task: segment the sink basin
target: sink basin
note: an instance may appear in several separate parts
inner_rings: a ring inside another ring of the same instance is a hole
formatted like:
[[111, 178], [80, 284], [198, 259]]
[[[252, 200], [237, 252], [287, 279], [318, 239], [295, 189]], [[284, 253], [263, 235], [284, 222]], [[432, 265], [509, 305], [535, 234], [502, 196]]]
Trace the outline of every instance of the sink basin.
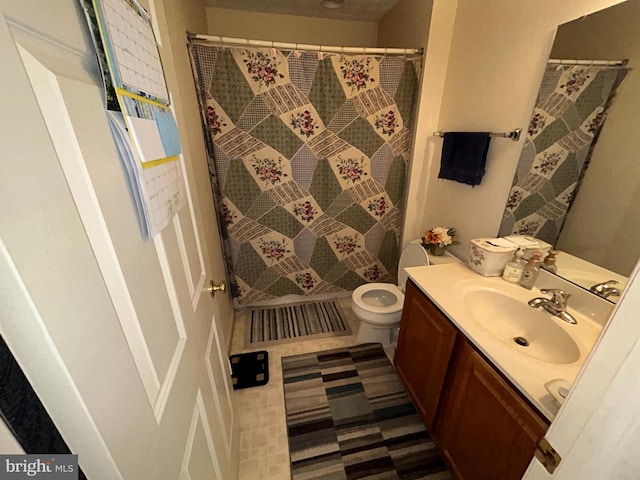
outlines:
[[[464, 301], [471, 318], [494, 336], [523, 354], [545, 362], [557, 364], [568, 364], [576, 362], [580, 357], [580, 351], [575, 341], [559, 324], [562, 320], [556, 319], [542, 309], [535, 309], [528, 306], [526, 302], [518, 300], [498, 291], [489, 289], [469, 290], [464, 297]], [[519, 343], [513, 340], [517, 338]]]

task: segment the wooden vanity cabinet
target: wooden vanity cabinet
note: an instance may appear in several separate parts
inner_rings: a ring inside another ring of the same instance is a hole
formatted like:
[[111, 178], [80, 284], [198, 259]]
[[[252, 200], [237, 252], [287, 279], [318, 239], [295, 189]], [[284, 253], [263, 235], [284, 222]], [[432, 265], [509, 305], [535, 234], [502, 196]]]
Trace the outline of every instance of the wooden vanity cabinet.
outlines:
[[400, 330], [394, 362], [397, 372], [404, 383], [418, 410], [428, 431], [432, 432], [439, 400], [457, 335], [457, 330], [431, 301], [427, 299], [410, 279], [407, 285]]
[[495, 368], [475, 348], [436, 306], [412, 282], [408, 280], [399, 336], [394, 363], [428, 430], [443, 453], [453, 475], [459, 480], [519, 480], [533, 457], [536, 444], [548, 430], [548, 423]]
[[457, 479], [514, 480], [521, 478], [532, 458], [537, 443], [546, 433], [549, 424], [514, 389], [465, 339], [461, 338], [456, 350], [455, 361], [449, 374], [446, 391], [443, 396], [435, 427], [434, 434], [449, 466]]

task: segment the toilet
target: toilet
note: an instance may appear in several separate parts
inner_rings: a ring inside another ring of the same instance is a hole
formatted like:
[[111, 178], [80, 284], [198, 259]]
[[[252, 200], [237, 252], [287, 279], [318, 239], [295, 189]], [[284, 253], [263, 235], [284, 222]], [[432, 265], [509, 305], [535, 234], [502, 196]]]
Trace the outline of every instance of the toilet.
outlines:
[[352, 292], [352, 308], [356, 316], [361, 320], [356, 337], [356, 343], [381, 343], [385, 348], [393, 344], [392, 335], [396, 336], [401, 318], [406, 281], [408, 277], [403, 268], [417, 266], [426, 266], [430, 264], [429, 258], [426, 251], [421, 245], [421, 240], [415, 240], [408, 245], [401, 254], [398, 267], [398, 285], [387, 283], [370, 283], [359, 286]]

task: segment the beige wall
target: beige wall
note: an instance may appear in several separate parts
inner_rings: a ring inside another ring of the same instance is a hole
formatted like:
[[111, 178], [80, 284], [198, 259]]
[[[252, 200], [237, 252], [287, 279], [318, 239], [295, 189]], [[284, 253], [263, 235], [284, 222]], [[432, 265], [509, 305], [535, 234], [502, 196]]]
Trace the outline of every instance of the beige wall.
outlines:
[[[438, 98], [437, 90], [424, 94], [420, 101], [424, 105], [440, 105], [438, 129], [450, 130], [504, 131], [527, 126], [538, 88], [552, 44], [557, 25], [619, 2], [615, 0], [583, 0], [520, 2], [509, 0], [458, 0], [453, 31], [432, 32], [443, 18], [447, 21], [450, 16], [446, 6], [451, 0], [434, 0], [429, 49], [434, 45], [442, 52], [447, 48], [441, 44], [449, 43], [450, 52], [445, 72], [439, 64], [437, 70], [431, 73], [435, 81], [445, 79], [442, 99]], [[470, 238], [496, 235], [523, 141], [515, 142], [505, 139], [493, 139], [487, 162], [487, 170], [481, 185], [475, 188], [447, 180], [437, 180], [440, 160], [441, 139], [431, 137], [432, 118], [419, 122], [418, 131], [427, 136], [425, 142], [417, 141], [410, 174], [414, 186], [419, 183], [420, 187], [410, 188], [403, 243], [420, 236], [425, 227], [441, 225], [453, 226], [458, 230], [460, 245], [453, 247], [453, 253], [465, 257]], [[430, 68], [428, 51], [426, 69]]]
[[421, 237], [426, 225], [423, 219], [428, 191], [431, 164], [438, 147], [431, 134], [438, 129], [444, 90], [457, 8], [458, 0], [440, 1], [436, 0], [433, 5], [428, 38], [428, 47], [425, 51], [416, 114], [416, 129], [415, 129], [405, 197], [405, 215], [401, 242], [403, 247], [413, 240]]
[[[206, 16], [204, 0], [150, 0], [151, 15], [155, 23], [154, 27], [160, 34], [158, 39], [166, 78], [180, 134], [181, 142], [189, 183], [196, 191], [192, 192], [195, 213], [203, 219], [204, 232], [200, 232], [200, 240], [203, 246], [207, 271], [217, 283], [225, 278], [224, 266], [222, 258], [220, 238], [215, 217], [203, 136], [198, 103], [186, 45], [186, 31], [206, 31]], [[221, 323], [225, 342], [230, 345], [233, 323], [233, 306], [228, 296], [217, 296], [218, 319]]]
[[333, 20], [310, 17], [249, 12], [215, 8], [206, 8], [208, 29], [197, 33], [272, 41], [326, 45], [375, 47], [377, 36], [377, 22], [361, 22], [338, 20]]
[[640, 31], [637, 27], [640, 20], [640, 1], [634, 0], [620, 5], [606, 11], [560, 28], [552, 52], [553, 58], [604, 59], [628, 59], [631, 70], [618, 90], [615, 102], [611, 108], [579, 192], [568, 216], [557, 246], [585, 259], [626, 276], [630, 274], [640, 254], [640, 202], [640, 164], [637, 157], [640, 150], [640, 136], [635, 132], [640, 115], [640, 73], [636, 70], [640, 62]]
[[426, 45], [429, 32], [429, 27], [433, 2], [432, 0], [399, 0], [397, 4], [384, 16], [380, 20], [378, 24], [377, 39], [379, 47], [410, 48], [420, 48]]

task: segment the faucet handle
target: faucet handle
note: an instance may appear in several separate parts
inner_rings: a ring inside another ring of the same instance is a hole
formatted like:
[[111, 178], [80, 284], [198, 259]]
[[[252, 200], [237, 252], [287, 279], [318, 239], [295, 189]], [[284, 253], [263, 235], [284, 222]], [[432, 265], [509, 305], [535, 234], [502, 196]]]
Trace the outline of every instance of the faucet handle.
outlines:
[[564, 290], [560, 289], [550, 288], [552, 289], [546, 289], [542, 288], [544, 289], [540, 289], [541, 293], [548, 294], [552, 295], [551, 301], [558, 306], [563, 309], [567, 307], [567, 301], [571, 294], [566, 293]]

